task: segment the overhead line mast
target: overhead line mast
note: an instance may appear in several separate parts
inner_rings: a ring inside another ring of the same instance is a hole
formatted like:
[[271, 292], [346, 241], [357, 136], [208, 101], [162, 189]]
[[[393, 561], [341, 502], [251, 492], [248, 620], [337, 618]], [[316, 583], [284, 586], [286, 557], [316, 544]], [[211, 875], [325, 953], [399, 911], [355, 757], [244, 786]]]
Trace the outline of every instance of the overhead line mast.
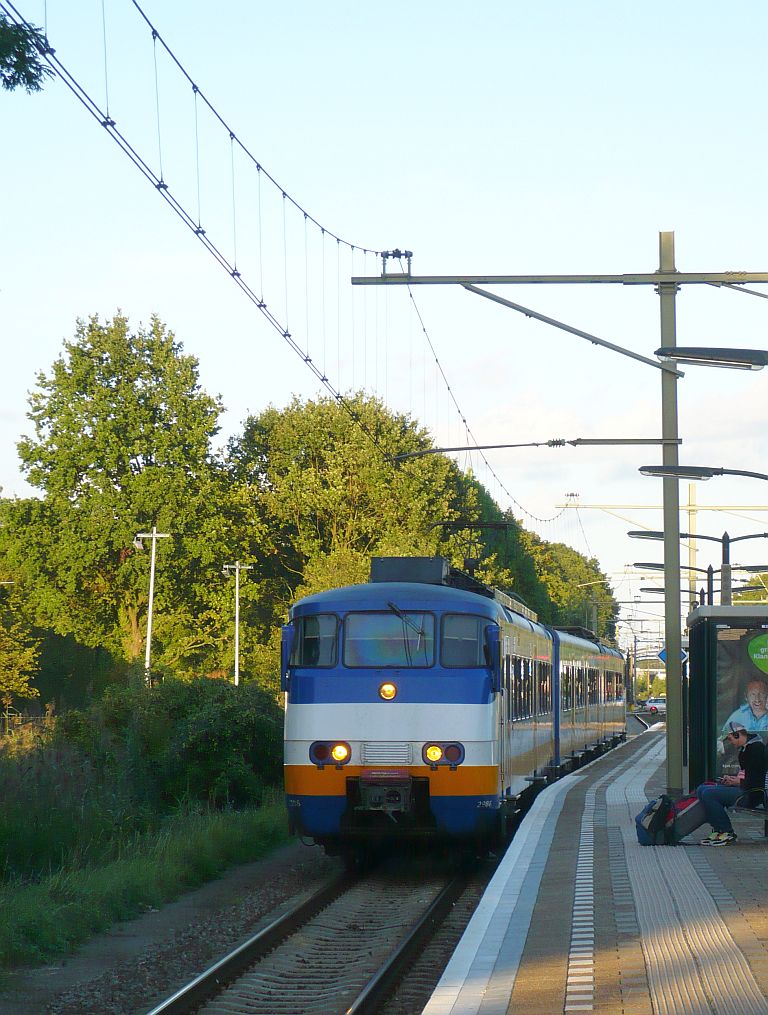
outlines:
[[[352, 285], [457, 285], [527, 316], [654, 367], [662, 372], [662, 437], [670, 442], [663, 447], [663, 465], [668, 468], [678, 465], [677, 441], [678, 435], [677, 378], [682, 375], [667, 356], [658, 361], [621, 347], [484, 290], [478, 286], [590, 284], [651, 285], [660, 298], [660, 352], [666, 353], [676, 348], [676, 295], [681, 285], [698, 284], [732, 287], [750, 283], [768, 283], [768, 272], [748, 272], [740, 271], [684, 273], [676, 270], [674, 252], [674, 232], [662, 230], [659, 234], [659, 269], [653, 272], [610, 274], [504, 275], [446, 275], [416, 276], [411, 273], [411, 255], [408, 251], [408, 272], [395, 273], [386, 272], [386, 261], [399, 252], [389, 252], [383, 259], [385, 269], [379, 277], [352, 277]], [[667, 785], [670, 794], [680, 794], [687, 779], [684, 769], [680, 611], [679, 496], [677, 479], [669, 474], [663, 480], [665, 590], [665, 621], [668, 658]]]

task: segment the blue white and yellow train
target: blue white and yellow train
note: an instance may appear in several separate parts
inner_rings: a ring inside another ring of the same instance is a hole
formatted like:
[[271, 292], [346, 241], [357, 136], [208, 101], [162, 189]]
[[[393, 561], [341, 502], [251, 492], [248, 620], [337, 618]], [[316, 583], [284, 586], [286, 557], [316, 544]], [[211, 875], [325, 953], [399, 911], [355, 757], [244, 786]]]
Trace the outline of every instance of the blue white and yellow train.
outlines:
[[559, 630], [542, 626], [522, 604], [451, 568], [443, 558], [373, 558], [370, 583], [339, 588], [306, 597], [295, 604], [283, 632], [282, 679], [286, 697], [285, 730], [285, 789], [291, 831], [319, 842], [331, 853], [346, 850], [371, 839], [426, 837], [493, 844], [509, 825], [510, 816], [530, 789], [576, 766], [582, 757], [617, 743], [625, 731], [623, 655], [581, 630]]

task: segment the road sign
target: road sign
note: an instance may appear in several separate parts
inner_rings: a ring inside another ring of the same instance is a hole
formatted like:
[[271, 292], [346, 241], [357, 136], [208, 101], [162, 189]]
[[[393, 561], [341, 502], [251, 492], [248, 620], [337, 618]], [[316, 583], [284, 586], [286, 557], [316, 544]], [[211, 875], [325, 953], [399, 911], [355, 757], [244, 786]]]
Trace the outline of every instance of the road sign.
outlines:
[[[666, 663], [666, 646], [658, 653], [658, 657], [662, 662]], [[681, 650], [680, 657], [682, 662], [686, 662], [688, 659], [688, 654], [685, 650]]]

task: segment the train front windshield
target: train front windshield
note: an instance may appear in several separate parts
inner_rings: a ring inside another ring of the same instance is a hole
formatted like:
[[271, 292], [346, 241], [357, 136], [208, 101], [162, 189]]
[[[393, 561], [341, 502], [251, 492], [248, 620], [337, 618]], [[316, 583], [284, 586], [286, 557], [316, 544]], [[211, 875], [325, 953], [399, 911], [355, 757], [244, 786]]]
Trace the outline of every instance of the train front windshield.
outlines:
[[354, 668], [367, 667], [394, 667], [403, 668], [432, 666], [434, 662], [434, 616], [426, 613], [406, 611], [385, 613], [353, 613], [347, 615], [344, 625], [343, 659], [345, 666]]
[[[485, 649], [485, 630], [489, 623], [488, 618], [467, 614], [446, 614], [438, 620], [433, 613], [400, 609], [394, 605], [388, 612], [355, 612], [347, 614], [342, 623], [335, 614], [320, 614], [298, 618], [294, 622], [296, 634], [291, 662], [293, 666], [316, 668], [334, 668], [340, 663], [347, 668], [429, 668], [439, 662], [446, 669], [485, 668], [487, 664]], [[338, 653], [339, 627], [342, 631], [340, 659]]]

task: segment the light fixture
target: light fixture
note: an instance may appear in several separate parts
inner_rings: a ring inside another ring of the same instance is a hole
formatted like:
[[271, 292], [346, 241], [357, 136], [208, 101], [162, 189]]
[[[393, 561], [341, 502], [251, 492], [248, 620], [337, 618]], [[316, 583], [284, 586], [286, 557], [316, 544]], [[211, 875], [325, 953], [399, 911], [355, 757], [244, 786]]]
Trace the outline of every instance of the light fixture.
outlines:
[[335, 743], [331, 749], [331, 755], [334, 761], [338, 764], [342, 764], [348, 761], [350, 756], [350, 747], [345, 743]]
[[768, 362], [768, 352], [761, 350], [714, 347], [686, 347], [675, 346], [658, 348], [655, 353], [658, 357], [679, 363], [731, 369], [754, 370], [761, 370]]
[[720, 467], [669, 465], [645, 465], [638, 468], [641, 475], [665, 478], [669, 477], [705, 481], [715, 476], [742, 476], [760, 479], [768, 480], [768, 474], [746, 470], [731, 469]]
[[384, 682], [378, 689], [379, 696], [386, 701], [391, 701], [397, 696], [397, 689], [396, 685], [390, 682]]

